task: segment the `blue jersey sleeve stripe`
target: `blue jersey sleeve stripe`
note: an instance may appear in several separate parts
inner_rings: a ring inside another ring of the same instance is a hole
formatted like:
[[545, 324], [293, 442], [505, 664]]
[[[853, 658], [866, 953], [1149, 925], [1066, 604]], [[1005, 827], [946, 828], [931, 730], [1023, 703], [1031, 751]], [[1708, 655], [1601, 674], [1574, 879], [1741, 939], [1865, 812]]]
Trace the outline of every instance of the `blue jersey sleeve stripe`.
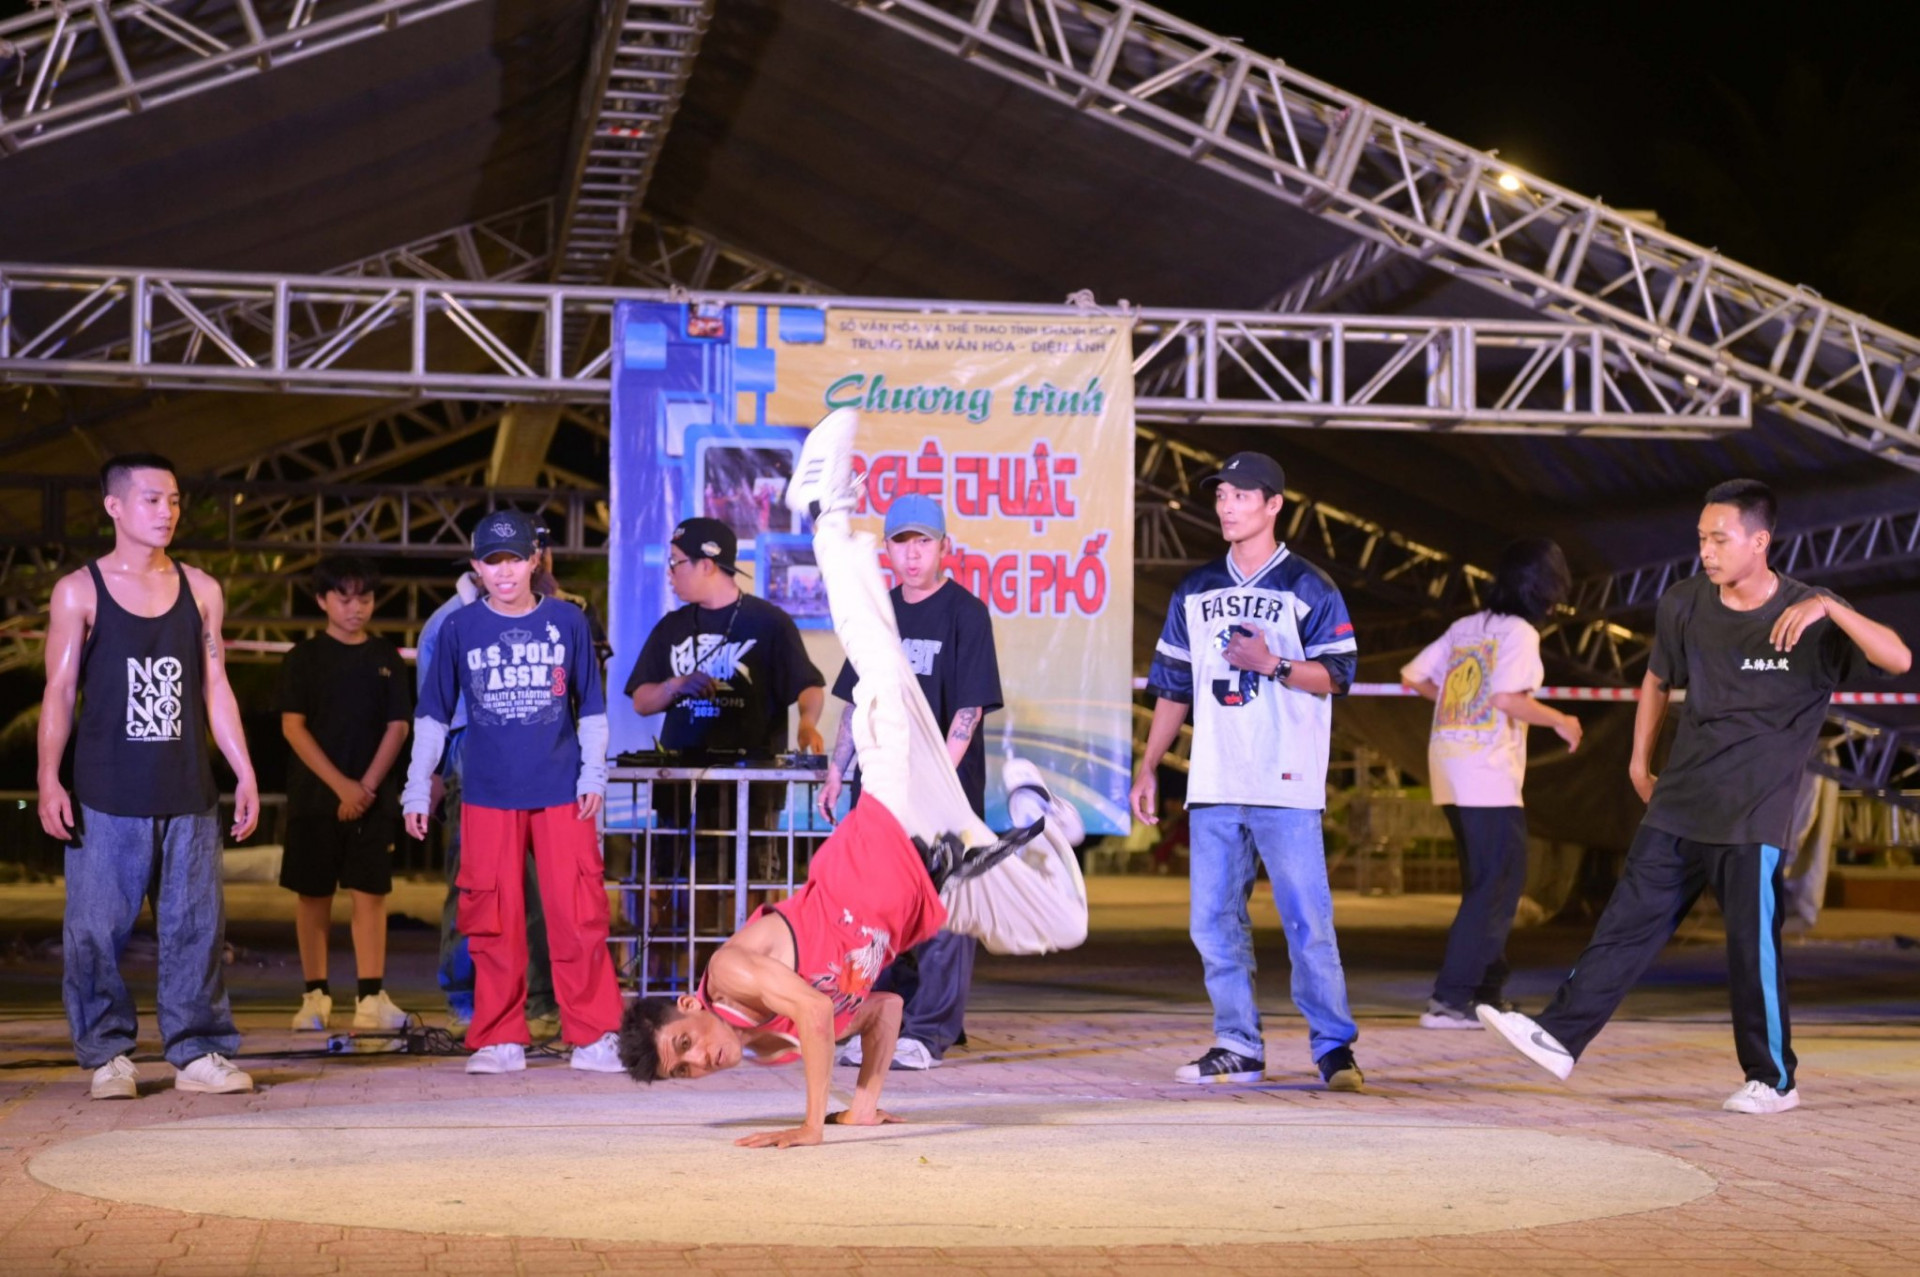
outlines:
[[1188, 649], [1177, 647], [1162, 639], [1156, 643], [1156, 653], [1175, 661], [1191, 663], [1191, 653]]
[[1310, 657], [1315, 657], [1323, 654], [1357, 652], [1357, 644], [1353, 639], [1347, 638], [1332, 643], [1318, 644], [1305, 648], [1305, 656]]

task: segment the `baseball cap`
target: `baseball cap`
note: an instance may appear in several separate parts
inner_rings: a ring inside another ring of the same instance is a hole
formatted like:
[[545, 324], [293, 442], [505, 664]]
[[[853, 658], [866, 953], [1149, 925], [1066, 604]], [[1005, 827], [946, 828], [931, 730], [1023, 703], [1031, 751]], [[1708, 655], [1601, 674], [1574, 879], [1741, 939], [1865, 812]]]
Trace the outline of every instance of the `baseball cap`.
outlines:
[[729, 525], [720, 520], [704, 517], [691, 517], [680, 522], [675, 528], [670, 539], [672, 545], [682, 551], [691, 560], [709, 559], [715, 562], [716, 566], [730, 574], [737, 573], [737, 537]]
[[1224, 481], [1244, 489], [1263, 487], [1273, 494], [1283, 493], [1285, 489], [1284, 471], [1278, 462], [1266, 454], [1252, 451], [1243, 451], [1229, 457], [1219, 471], [1200, 481], [1201, 487]]
[[499, 509], [484, 515], [474, 529], [472, 540], [473, 557], [483, 560], [498, 552], [509, 552], [523, 559], [531, 559], [536, 552], [537, 534], [533, 520], [523, 513], [513, 509]]
[[898, 497], [890, 505], [885, 522], [884, 536], [888, 541], [903, 533], [921, 533], [935, 540], [943, 538], [947, 534], [944, 513], [939, 504], [929, 496], [917, 493]]

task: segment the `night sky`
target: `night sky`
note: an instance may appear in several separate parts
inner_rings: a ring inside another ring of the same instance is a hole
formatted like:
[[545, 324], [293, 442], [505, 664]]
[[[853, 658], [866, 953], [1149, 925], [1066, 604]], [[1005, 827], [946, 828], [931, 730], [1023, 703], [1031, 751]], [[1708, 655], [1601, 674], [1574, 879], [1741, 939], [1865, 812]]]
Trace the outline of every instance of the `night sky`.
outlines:
[[1674, 232], [1910, 331], [1920, 331], [1920, 77], [1914, 70], [1920, 20], [1911, 4], [1845, 2], [1790, 6], [1621, 0], [1603, 5], [1546, 2], [1298, 4], [1277, 0], [1161, 0], [1162, 8], [1475, 146], [1495, 149], [1518, 166], [1622, 209], [1654, 209]]

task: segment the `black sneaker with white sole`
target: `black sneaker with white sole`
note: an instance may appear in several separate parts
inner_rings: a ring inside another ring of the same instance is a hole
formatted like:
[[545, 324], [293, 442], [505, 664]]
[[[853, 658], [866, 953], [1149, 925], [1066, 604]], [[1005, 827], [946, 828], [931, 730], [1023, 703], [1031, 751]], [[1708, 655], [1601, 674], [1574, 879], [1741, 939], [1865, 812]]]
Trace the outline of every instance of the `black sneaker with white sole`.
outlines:
[[1253, 1083], [1265, 1079], [1264, 1059], [1246, 1057], [1225, 1048], [1214, 1047], [1197, 1060], [1179, 1067], [1175, 1074], [1175, 1081], [1192, 1084]]
[[1364, 1088], [1364, 1075], [1358, 1066], [1349, 1047], [1337, 1047], [1320, 1057], [1316, 1064], [1329, 1091], [1358, 1092]]

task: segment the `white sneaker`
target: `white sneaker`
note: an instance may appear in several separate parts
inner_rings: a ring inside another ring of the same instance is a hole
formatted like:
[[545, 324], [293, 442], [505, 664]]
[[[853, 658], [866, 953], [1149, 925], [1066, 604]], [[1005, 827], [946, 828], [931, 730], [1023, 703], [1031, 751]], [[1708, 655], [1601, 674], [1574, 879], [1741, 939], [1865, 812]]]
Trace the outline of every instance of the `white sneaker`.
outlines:
[[220, 1054], [210, 1053], [192, 1061], [183, 1069], [177, 1070], [174, 1089], [190, 1093], [225, 1094], [253, 1091], [253, 1079]]
[[850, 503], [852, 498], [852, 446], [858, 423], [858, 414], [851, 407], [832, 411], [808, 432], [784, 498], [786, 506], [796, 514], [817, 519], [822, 512]]
[[409, 1014], [394, 1004], [384, 989], [376, 993], [356, 1000], [353, 1028], [392, 1031], [403, 1029], [409, 1021]]
[[927, 1046], [917, 1039], [902, 1037], [897, 1039], [890, 1067], [895, 1070], [924, 1071], [939, 1067], [943, 1062], [932, 1056]]
[[524, 1071], [526, 1067], [523, 1046], [516, 1043], [504, 1043], [481, 1047], [470, 1055], [465, 1066], [465, 1071], [470, 1074], [501, 1074]]
[[1419, 1026], [1425, 1029], [1448, 1030], [1480, 1030], [1484, 1027], [1475, 1016], [1436, 999], [1430, 999], [1426, 1009], [1419, 1019]]
[[618, 1036], [615, 1032], [607, 1032], [594, 1043], [583, 1046], [576, 1046], [572, 1052], [569, 1063], [572, 1069], [605, 1073], [618, 1073], [625, 1072], [619, 1057]]
[[856, 1036], [839, 1045], [834, 1058], [836, 1065], [858, 1067], [863, 1063], [863, 1051], [861, 1038]]
[[1518, 1012], [1502, 1012], [1483, 1002], [1476, 1007], [1476, 1014], [1482, 1025], [1499, 1034], [1518, 1051], [1560, 1080], [1565, 1081], [1573, 1070], [1576, 1061], [1561, 1043], [1529, 1017]]
[[332, 998], [322, 990], [310, 990], [305, 993], [299, 1009], [294, 1013], [291, 1026], [294, 1031], [326, 1031], [332, 1008]]
[[138, 1098], [138, 1069], [127, 1055], [119, 1055], [93, 1072], [90, 1089], [90, 1098], [97, 1100]]
[[1722, 1107], [1725, 1111], [1750, 1114], [1775, 1114], [1789, 1111], [1799, 1106], [1797, 1087], [1783, 1093], [1761, 1081], [1750, 1081], [1724, 1101]]

